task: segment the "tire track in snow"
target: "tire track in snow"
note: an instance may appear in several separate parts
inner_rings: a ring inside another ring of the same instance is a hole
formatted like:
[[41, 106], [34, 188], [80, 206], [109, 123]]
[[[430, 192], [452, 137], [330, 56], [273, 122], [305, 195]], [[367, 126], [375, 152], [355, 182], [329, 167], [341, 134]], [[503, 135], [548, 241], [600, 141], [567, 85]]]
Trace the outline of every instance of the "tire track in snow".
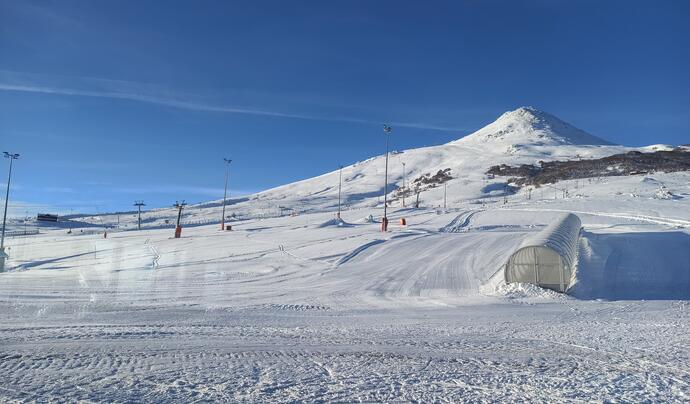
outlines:
[[624, 219], [664, 225], [674, 227], [680, 226], [685, 227], [690, 227], [690, 221], [681, 219], [673, 218], [657, 217], [627, 213], [615, 213], [582, 211], [563, 209], [548, 209], [544, 208], [538, 209], [530, 209], [526, 208], [522, 209], [510, 208], [504, 208], [501, 210], [512, 211], [541, 212], [549, 211], [547, 212], [556, 212], [571, 213], [587, 215]]
[[[528, 338], [529, 341], [539, 342], [564, 347], [573, 348], [589, 352], [588, 358], [610, 367], [616, 367], [622, 370], [634, 373], [637, 372], [642, 368], [648, 373], [655, 373], [648, 368], [653, 367], [657, 368], [656, 372], [665, 371], [664, 376], [678, 383], [686, 386], [690, 386], [690, 381], [683, 380], [667, 373], [671, 371], [684, 374], [690, 380], [690, 373], [686, 370], [674, 367], [667, 364], [661, 364], [654, 361], [643, 358], [633, 358], [632, 360], [620, 353], [607, 350], [603, 350], [596, 348], [578, 344], [565, 342], [561, 342], [536, 338]], [[610, 358], [599, 359], [593, 355], [614, 357], [618, 359], [619, 363], [612, 363]]]
[[[440, 401], [577, 401], [581, 400], [660, 401], [682, 400], [689, 391], [687, 376], [674, 369], [640, 367], [634, 358], [579, 345], [564, 343], [554, 350], [552, 341], [529, 338], [517, 338], [491, 326], [482, 333], [443, 334], [424, 329], [398, 329], [375, 341], [363, 339], [359, 330], [343, 335], [339, 326], [333, 330], [338, 334], [297, 335], [299, 343], [288, 335], [279, 336], [255, 326], [257, 336], [243, 336], [243, 328], [209, 326], [214, 335], [191, 334], [200, 340], [181, 345], [177, 336], [166, 343], [158, 341], [133, 341], [104, 345], [104, 341], [77, 337], [58, 345], [51, 341], [53, 331], [44, 333], [47, 344], [35, 344], [29, 340], [11, 348], [14, 352], [0, 356], [0, 370], [6, 377], [1, 383], [44, 397], [54, 395], [64, 400], [131, 401], [145, 396], [164, 401], [296, 401]], [[0, 389], [0, 399], [31, 400], [18, 392]], [[502, 356], [496, 352], [511, 353]]]
[[335, 264], [336, 267], [340, 266], [346, 263], [354, 258], [359, 254], [369, 248], [378, 244], [385, 242], [387, 240], [381, 239], [377, 239], [370, 242], [364, 244], [358, 247], [349, 253], [339, 259]]
[[146, 245], [153, 256], [151, 265], [151, 269], [157, 269], [159, 266], [160, 254], [156, 247], [154, 245], [150, 243], [150, 239], [147, 239], [144, 244]]
[[[18, 373], [8, 373], [9, 380], [36, 390], [39, 395], [58, 394], [68, 401], [95, 397], [105, 401], [123, 401], [155, 391], [157, 397], [184, 401], [232, 399], [228, 394], [234, 391], [234, 400], [290, 401], [300, 397], [316, 401], [388, 401], [407, 400], [436, 401], [443, 396], [450, 401], [515, 400], [560, 400], [575, 401], [615, 396], [616, 389], [627, 388], [628, 396], [623, 401], [654, 397], [658, 400], [678, 398], [686, 389], [670, 391], [665, 377], [658, 379], [607, 362], [589, 354], [569, 355], [572, 366], [568, 367], [549, 352], [539, 352], [539, 347], [525, 351], [518, 350], [514, 359], [500, 359], [490, 356], [486, 357], [471, 350], [449, 355], [443, 351], [420, 352], [413, 346], [396, 348], [378, 347], [374, 348], [356, 347], [350, 349], [317, 347], [311, 349], [263, 350], [217, 351], [211, 354], [202, 351], [184, 352], [173, 351], [110, 353], [92, 351], [53, 355], [50, 368], [38, 368], [30, 371], [32, 378], [20, 378]], [[63, 375], [61, 381], [47, 381], [43, 387], [36, 384], [56, 371]], [[90, 392], [79, 388], [80, 384], [95, 384], [99, 389]], [[613, 383], [612, 390], [600, 391], [609, 383]], [[38, 355], [25, 360], [41, 360]], [[71, 366], [68, 358], [76, 358]], [[496, 374], [504, 375], [499, 382]], [[526, 346], [522, 341], [517, 347]]]
[[440, 232], [449, 233], [456, 233], [466, 231], [473, 217], [478, 211], [467, 211], [463, 212], [453, 219], [450, 223], [443, 227], [439, 229]]

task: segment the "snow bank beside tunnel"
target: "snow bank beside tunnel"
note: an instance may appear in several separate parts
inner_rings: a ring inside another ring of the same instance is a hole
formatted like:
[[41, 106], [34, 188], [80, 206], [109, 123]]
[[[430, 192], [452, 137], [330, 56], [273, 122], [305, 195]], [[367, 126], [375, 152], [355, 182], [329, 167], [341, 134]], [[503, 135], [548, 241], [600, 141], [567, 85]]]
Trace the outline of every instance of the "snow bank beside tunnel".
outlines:
[[573, 296], [584, 299], [629, 300], [690, 300], [690, 234], [683, 231], [655, 231], [649, 232], [591, 233], [584, 231], [580, 248], [580, 263], [576, 272], [574, 282], [569, 292]]

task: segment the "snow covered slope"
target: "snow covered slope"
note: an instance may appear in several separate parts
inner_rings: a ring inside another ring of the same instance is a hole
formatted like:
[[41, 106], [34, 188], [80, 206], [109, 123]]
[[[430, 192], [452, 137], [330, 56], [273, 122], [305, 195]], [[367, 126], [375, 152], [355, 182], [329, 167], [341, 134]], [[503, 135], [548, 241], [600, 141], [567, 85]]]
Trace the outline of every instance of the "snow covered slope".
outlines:
[[[235, 231], [222, 233], [215, 225], [185, 228], [182, 239], [174, 239], [170, 229], [117, 232], [107, 235], [67, 235], [61, 230], [9, 241], [12, 270], [0, 276], [0, 401], [195, 402], [284, 402], [307, 401], [386, 402], [410, 401], [545, 402], [617, 401], [632, 402], [685, 402], [690, 392], [688, 323], [690, 235], [677, 225], [690, 225], [687, 200], [659, 200], [633, 196], [608, 197], [598, 189], [632, 188], [635, 177], [583, 187], [592, 198], [524, 201], [480, 206], [465, 205], [449, 211], [390, 209], [391, 231], [383, 235], [376, 224], [358, 222], [370, 209], [350, 210], [342, 215], [348, 226], [323, 226], [333, 217], [330, 212], [235, 222]], [[587, 230], [576, 298], [524, 285], [491, 285], [497, 271], [525, 238], [534, 233], [564, 210], [578, 212]], [[660, 177], [673, 190], [682, 186]], [[398, 225], [400, 216], [406, 216], [409, 226]]]
[[[534, 164], [542, 160], [590, 158], [597, 158], [633, 150], [645, 150], [612, 145], [606, 141], [574, 127], [549, 114], [530, 107], [524, 107], [504, 113], [494, 122], [463, 138], [442, 145], [392, 152], [389, 164], [389, 199], [392, 207], [402, 207], [403, 171], [402, 163], [406, 164], [406, 185], [412, 194], [411, 184], [414, 180], [426, 174], [434, 175], [440, 170], [450, 169], [451, 180], [447, 183], [447, 200], [460, 203], [501, 196], [505, 189], [505, 179], [488, 177], [485, 173], [493, 165], [503, 163], [512, 165], [525, 163]], [[338, 171], [333, 171], [316, 177], [296, 182], [230, 201], [229, 213], [241, 216], [274, 216], [300, 212], [334, 211], [338, 206]], [[343, 202], [346, 209], [369, 207], [382, 207], [382, 200], [385, 157], [381, 155], [346, 166], [343, 170]], [[204, 223], [210, 220], [219, 221], [221, 199], [191, 206], [184, 214], [189, 223]], [[152, 227], [164, 225], [164, 220], [173, 220], [177, 212], [169, 208], [144, 213], [145, 226]], [[423, 190], [420, 196], [422, 206], [430, 207], [443, 205], [443, 186]], [[97, 218], [86, 218], [92, 223], [117, 223], [116, 216], [101, 215]], [[120, 218], [123, 226], [133, 226], [134, 215]], [[390, 143], [395, 146], [395, 131]], [[407, 203], [415, 196], [408, 194]]]
[[[402, 162], [406, 165], [408, 186], [417, 178], [425, 174], [434, 174], [449, 167], [452, 179], [449, 183], [450, 197], [456, 200], [470, 200], [490, 196], [492, 190], [502, 187], [502, 180], [488, 181], [485, 174], [490, 166], [500, 163], [516, 164], [527, 163], [532, 164], [540, 160], [590, 158], [600, 157], [632, 150], [621, 146], [616, 146], [576, 128], [547, 113], [528, 107], [524, 107], [504, 114], [494, 122], [463, 138], [443, 145], [394, 152], [391, 157], [389, 171], [389, 188], [394, 206], [403, 204], [396, 191], [403, 187]], [[291, 200], [306, 209], [332, 209], [337, 201], [338, 172], [333, 172], [263, 192], [256, 196], [256, 200], [268, 201], [273, 200], [283, 204]], [[383, 187], [384, 156], [379, 156], [345, 167], [343, 191], [347, 204], [354, 206], [376, 206], [380, 203]], [[426, 206], [440, 206], [443, 197], [441, 188], [422, 194]]]

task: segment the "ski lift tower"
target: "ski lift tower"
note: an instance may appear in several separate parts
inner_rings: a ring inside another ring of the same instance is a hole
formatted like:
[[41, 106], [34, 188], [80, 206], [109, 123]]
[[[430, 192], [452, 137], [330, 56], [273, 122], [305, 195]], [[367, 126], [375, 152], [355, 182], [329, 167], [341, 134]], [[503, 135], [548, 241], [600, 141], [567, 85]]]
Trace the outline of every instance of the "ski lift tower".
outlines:
[[180, 238], [181, 234], [182, 228], [180, 224], [181, 218], [181, 214], [183, 209], [187, 204], [184, 200], [180, 203], [181, 202], [176, 202], [174, 206], [174, 207], [178, 208], [178, 213], [175, 231], [175, 238]]
[[[142, 206], [146, 206], [143, 200], [136, 200], [134, 206], [138, 206], [138, 230], [141, 230], [141, 210]], [[118, 223], [119, 221], [119, 215], [118, 217]]]

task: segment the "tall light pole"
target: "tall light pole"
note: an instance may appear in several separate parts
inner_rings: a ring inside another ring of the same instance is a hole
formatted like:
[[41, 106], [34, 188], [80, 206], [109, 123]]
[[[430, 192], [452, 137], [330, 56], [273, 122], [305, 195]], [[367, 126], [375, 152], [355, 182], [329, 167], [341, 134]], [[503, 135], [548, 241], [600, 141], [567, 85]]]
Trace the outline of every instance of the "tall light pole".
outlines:
[[403, 184], [402, 203], [403, 207], [405, 207], [405, 196], [406, 188], [405, 190], [406, 182], [406, 177], [405, 164], [404, 162], [402, 163], [403, 169]]
[[19, 154], [15, 154], [4, 152], [4, 157], [10, 159], [10, 162], [8, 178], [6, 190], [6, 195], [4, 211], [3, 217], [3, 221], [2, 234], [0, 240], [0, 272], [4, 272], [5, 260], [8, 256], [5, 252], [4, 246], [4, 242], [6, 226], [6, 221], [8, 206], [9, 194], [11, 178], [12, 171], [13, 161], [19, 158]]
[[387, 177], [388, 171], [389, 149], [389, 136], [392, 131], [391, 125], [383, 124], [383, 130], [385, 134], [386, 140], [385, 170], [384, 193], [384, 214], [382, 220], [382, 231], [385, 232], [387, 231], [388, 222], [387, 215]]
[[[138, 230], [141, 230], [141, 210], [142, 206], [145, 206], [145, 204], [143, 200], [136, 200], [134, 206], [138, 206]], [[118, 225], [119, 223], [119, 214], [118, 216]]]
[[338, 198], [338, 209], [337, 218], [340, 219], [341, 217], [341, 198], [342, 178], [342, 172], [343, 166], [341, 165], [339, 169], [339, 179]]
[[232, 161], [233, 160], [225, 158], [223, 159], [224, 161], [226, 166], [225, 175], [225, 181], [224, 194], [222, 211], [221, 226], [221, 230], [225, 230], [225, 211], [227, 195], [227, 191], [229, 172], [229, 166]]

